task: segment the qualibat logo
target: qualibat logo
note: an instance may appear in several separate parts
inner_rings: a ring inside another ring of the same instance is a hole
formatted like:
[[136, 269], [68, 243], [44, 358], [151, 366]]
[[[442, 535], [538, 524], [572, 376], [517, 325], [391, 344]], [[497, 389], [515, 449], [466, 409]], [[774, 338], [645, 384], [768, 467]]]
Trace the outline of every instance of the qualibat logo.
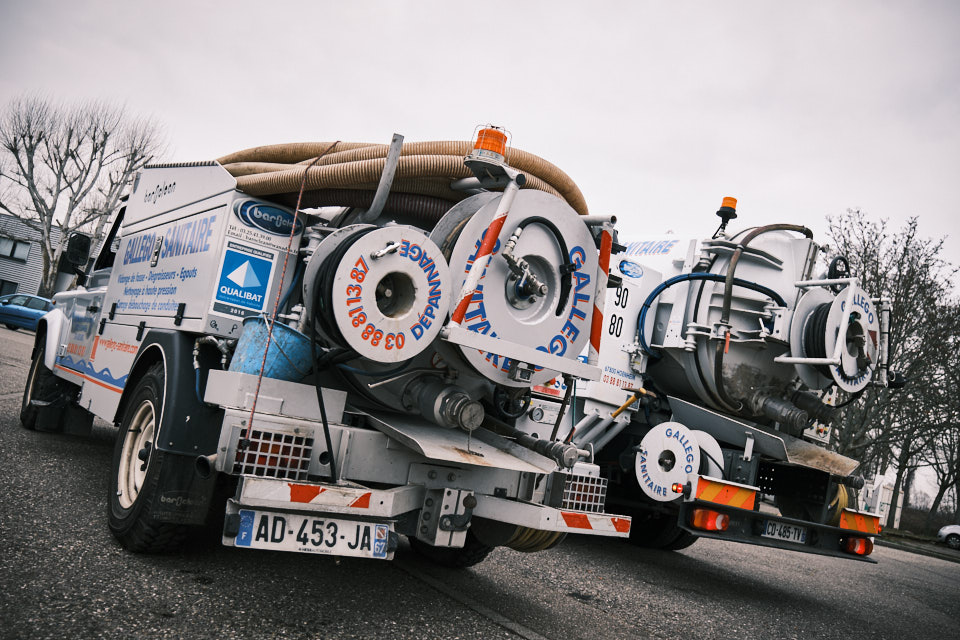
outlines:
[[[289, 236], [295, 218], [293, 214], [285, 210], [251, 200], [242, 200], [235, 203], [233, 209], [234, 213], [245, 225], [256, 228], [273, 235]], [[296, 219], [295, 235], [302, 231], [302, 223]]]

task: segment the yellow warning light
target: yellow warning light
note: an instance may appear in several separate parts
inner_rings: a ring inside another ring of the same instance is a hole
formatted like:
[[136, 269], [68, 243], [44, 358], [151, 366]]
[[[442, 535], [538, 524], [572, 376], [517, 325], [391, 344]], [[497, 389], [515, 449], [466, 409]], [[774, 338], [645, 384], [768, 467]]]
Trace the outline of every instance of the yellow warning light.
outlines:
[[737, 199], [733, 197], [723, 197], [721, 207], [729, 208], [735, 210], [737, 205]]
[[472, 153], [471, 156], [492, 158], [500, 162], [504, 161], [508, 139], [506, 129], [489, 124], [487, 125], [478, 127]]

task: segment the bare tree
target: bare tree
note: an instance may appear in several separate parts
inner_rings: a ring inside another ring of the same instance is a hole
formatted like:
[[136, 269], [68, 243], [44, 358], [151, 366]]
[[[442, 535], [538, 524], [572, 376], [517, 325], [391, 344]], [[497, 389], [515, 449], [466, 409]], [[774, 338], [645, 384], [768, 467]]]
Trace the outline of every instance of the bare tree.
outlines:
[[960, 483], [960, 400], [955, 393], [960, 383], [960, 304], [944, 305], [942, 312], [945, 319], [943, 336], [939, 353], [938, 364], [944, 382], [931, 390], [936, 396], [936, 414], [933, 421], [935, 425], [939, 425], [931, 445], [924, 453], [924, 460], [933, 470], [937, 479], [938, 491], [934, 499], [925, 522], [925, 531], [929, 532], [934, 517], [938, 511], [946, 493]]
[[[92, 102], [73, 107], [64, 107], [43, 98], [32, 96], [13, 100], [0, 119], [0, 210], [16, 217], [40, 233], [43, 256], [43, 276], [40, 295], [49, 295], [53, 290], [59, 261], [70, 234], [78, 230], [92, 230], [95, 239], [99, 238], [106, 218], [117, 205], [125, 188], [135, 173], [161, 151], [158, 127], [151, 119], [128, 119], [124, 109], [99, 102]], [[54, 237], [54, 228], [60, 229], [59, 239]]]
[[937, 365], [938, 350], [942, 348], [945, 326], [941, 306], [951, 295], [951, 279], [958, 270], [942, 259], [943, 241], [919, 238], [916, 218], [910, 219], [901, 231], [891, 232], [886, 221], [871, 221], [861, 210], [848, 210], [845, 215], [829, 219], [830, 231], [836, 253], [847, 257], [852, 273], [860, 277], [866, 290], [891, 300], [890, 356], [892, 365], [912, 383], [905, 392], [871, 388], [841, 412], [833, 444], [838, 451], [861, 460], [867, 466], [883, 471], [889, 463], [895, 464], [897, 474], [888, 526], [892, 526], [897, 507], [896, 501], [906, 475], [911, 469], [924, 464], [921, 454], [928, 450], [941, 424], [935, 418], [938, 399], [933, 390], [944, 383], [942, 370]]

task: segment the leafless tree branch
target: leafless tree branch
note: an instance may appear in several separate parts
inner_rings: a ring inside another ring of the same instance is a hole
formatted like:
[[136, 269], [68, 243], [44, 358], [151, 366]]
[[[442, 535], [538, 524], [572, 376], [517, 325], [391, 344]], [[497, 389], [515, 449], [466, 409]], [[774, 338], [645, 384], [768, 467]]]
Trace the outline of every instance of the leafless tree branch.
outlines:
[[[0, 118], [0, 210], [16, 217], [41, 234], [44, 260], [42, 293], [49, 293], [54, 285], [58, 262], [71, 233], [81, 230], [92, 231], [96, 239], [102, 234], [105, 220], [118, 205], [124, 191], [136, 172], [162, 151], [159, 128], [154, 120], [128, 117], [124, 108], [101, 102], [88, 102], [68, 108], [37, 96], [24, 96], [11, 101]], [[54, 229], [60, 229], [59, 241], [54, 241]]]

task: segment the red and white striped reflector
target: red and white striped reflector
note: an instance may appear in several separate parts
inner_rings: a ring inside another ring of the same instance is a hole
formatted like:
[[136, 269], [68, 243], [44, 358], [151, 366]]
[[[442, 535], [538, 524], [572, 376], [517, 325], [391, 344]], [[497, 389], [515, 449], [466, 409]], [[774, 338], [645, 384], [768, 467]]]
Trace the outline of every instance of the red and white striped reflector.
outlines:
[[604, 312], [602, 306], [602, 301], [605, 300], [606, 290], [609, 274], [610, 257], [612, 249], [612, 230], [604, 227], [601, 232], [601, 238], [598, 267], [598, 279], [594, 301], [593, 314], [591, 320], [591, 328], [588, 357], [588, 362], [595, 365], [598, 360], [600, 345], [603, 329]]
[[298, 504], [308, 504], [329, 506], [364, 510], [369, 509], [372, 494], [370, 490], [361, 488], [329, 486], [288, 482], [284, 483], [267, 481], [261, 481], [255, 478], [247, 478], [244, 483], [243, 494], [244, 499], [277, 502], [288, 502]]
[[562, 518], [566, 526], [570, 528], [597, 531], [602, 531], [624, 533], [629, 533], [631, 521], [629, 518], [621, 518], [613, 516], [574, 512], [561, 511]]

